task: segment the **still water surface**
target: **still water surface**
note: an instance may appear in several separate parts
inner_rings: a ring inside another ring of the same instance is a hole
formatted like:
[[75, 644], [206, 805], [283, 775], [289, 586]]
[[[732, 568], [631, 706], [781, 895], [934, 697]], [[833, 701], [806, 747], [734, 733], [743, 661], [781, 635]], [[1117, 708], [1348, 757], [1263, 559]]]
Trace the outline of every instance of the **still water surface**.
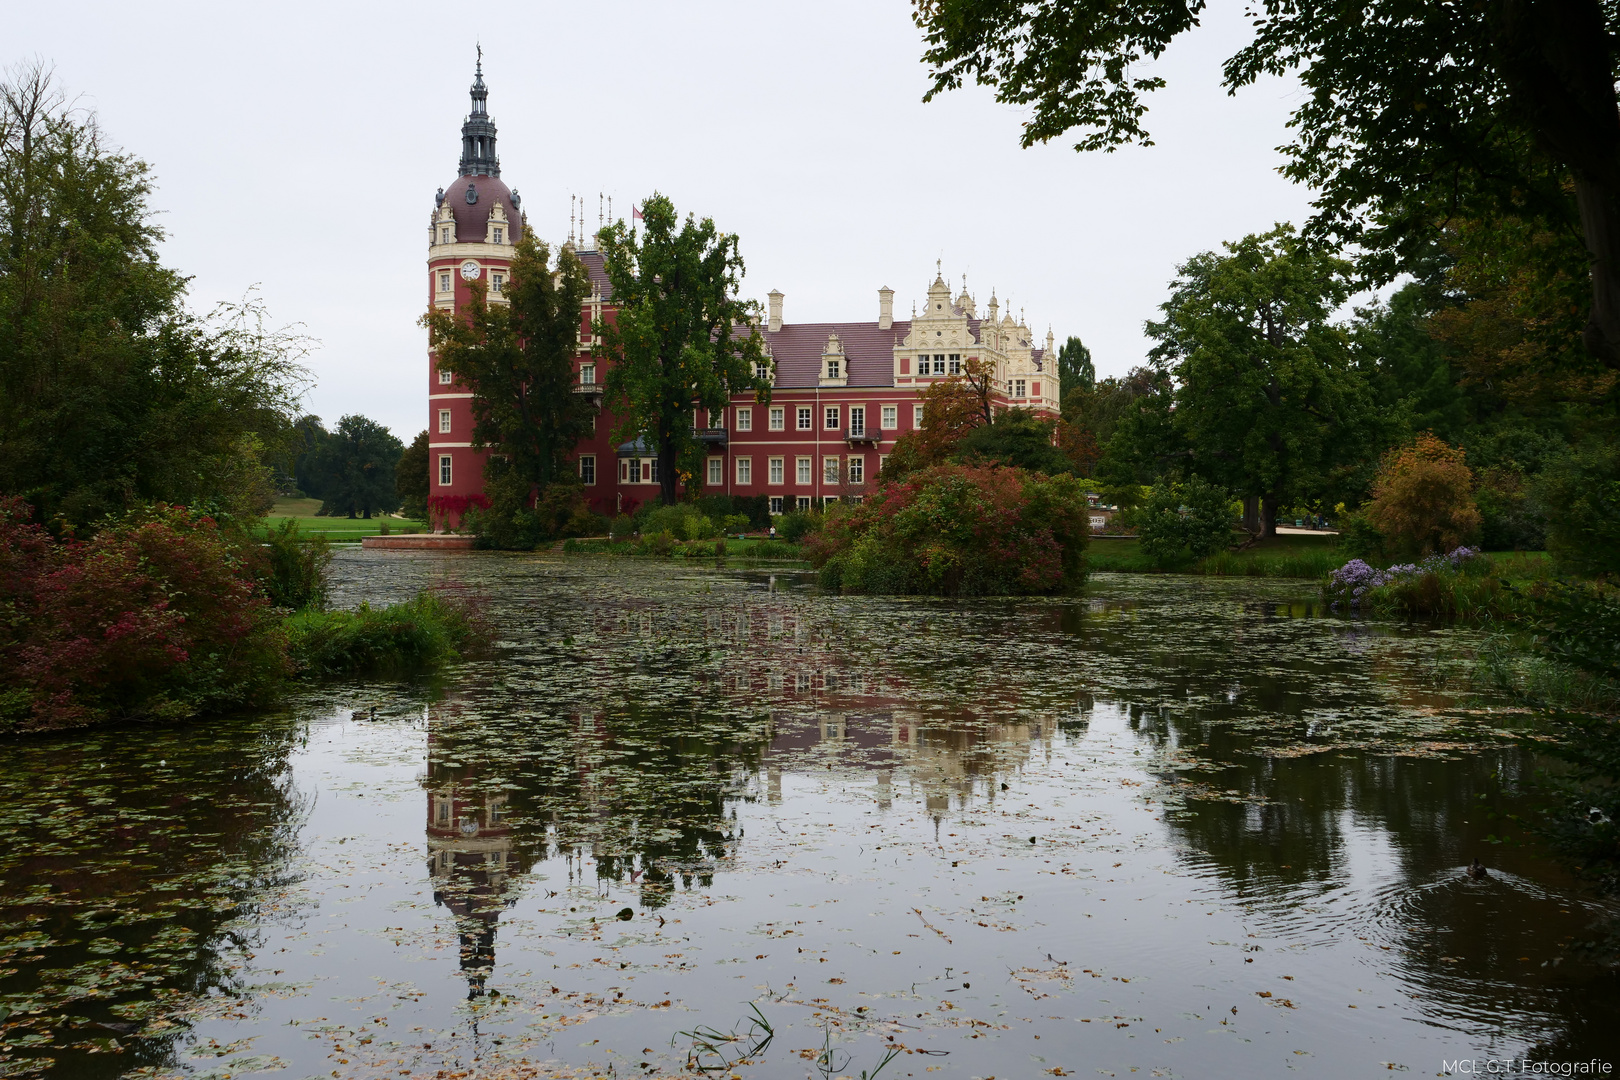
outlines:
[[[0, 809], [0, 998], [8, 1009], [1, 1075], [275, 1077], [674, 1075], [698, 1066], [747, 1077], [941, 1076], [1361, 1077], [1400, 1069], [1432, 1075], [1456, 1059], [1620, 1060], [1620, 984], [1567, 949], [1603, 913], [1531, 845], [1491, 845], [1530, 765], [1501, 735], [1522, 718], [1460, 685], [1473, 633], [1350, 621], [1323, 613], [1306, 583], [1100, 576], [1079, 599], [965, 602], [818, 597], [798, 575], [552, 557], [349, 552], [336, 565], [339, 603], [400, 600], [426, 584], [456, 583], [486, 595], [501, 633], [498, 652], [427, 683], [326, 685], [271, 714], [173, 730], [134, 729], [9, 744]], [[1492, 867], [1482, 882], [1462, 874], [1476, 852]]]

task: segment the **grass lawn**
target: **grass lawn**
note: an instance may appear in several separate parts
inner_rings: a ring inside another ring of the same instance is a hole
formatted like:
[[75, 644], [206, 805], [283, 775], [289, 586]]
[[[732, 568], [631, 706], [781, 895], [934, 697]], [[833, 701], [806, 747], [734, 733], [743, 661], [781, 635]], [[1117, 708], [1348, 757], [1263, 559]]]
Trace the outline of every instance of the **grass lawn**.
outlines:
[[317, 517], [316, 513], [322, 502], [317, 499], [289, 499], [277, 499], [266, 521], [266, 527], [279, 527], [284, 521], [294, 520], [301, 531], [322, 534], [334, 542], [357, 541], [364, 537], [384, 534], [384, 530], [395, 534], [427, 531], [420, 522], [397, 518], [383, 517], [349, 519], [345, 517]]
[[[1316, 578], [1331, 572], [1345, 561], [1336, 544], [1337, 534], [1290, 533], [1263, 540], [1242, 551], [1223, 552], [1179, 569], [1187, 573], [1223, 576], [1258, 576]], [[1086, 554], [1088, 568], [1094, 572], [1153, 572], [1150, 560], [1141, 554], [1136, 538], [1093, 538]]]

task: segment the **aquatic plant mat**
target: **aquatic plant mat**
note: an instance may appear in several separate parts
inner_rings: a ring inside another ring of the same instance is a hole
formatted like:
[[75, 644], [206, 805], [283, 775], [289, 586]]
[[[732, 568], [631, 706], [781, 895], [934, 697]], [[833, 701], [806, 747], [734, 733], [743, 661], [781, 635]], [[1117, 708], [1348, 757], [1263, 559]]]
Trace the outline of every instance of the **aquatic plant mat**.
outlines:
[[[1614, 1059], [1620, 988], [1567, 947], [1602, 914], [1529, 845], [1488, 845], [1531, 762], [1505, 736], [1525, 719], [1465, 678], [1479, 635], [1326, 617], [1305, 583], [1100, 575], [1078, 599], [959, 603], [817, 596], [800, 576], [538, 555], [343, 552], [336, 563], [338, 604], [394, 602], [451, 581], [491, 597], [499, 653], [422, 681], [329, 683], [273, 715], [11, 742], [0, 807], [2, 1074], [78, 1077], [724, 1077], [1363, 1076], [1483, 1058]], [[1491, 872], [1475, 882], [1461, 868], [1478, 853]]]

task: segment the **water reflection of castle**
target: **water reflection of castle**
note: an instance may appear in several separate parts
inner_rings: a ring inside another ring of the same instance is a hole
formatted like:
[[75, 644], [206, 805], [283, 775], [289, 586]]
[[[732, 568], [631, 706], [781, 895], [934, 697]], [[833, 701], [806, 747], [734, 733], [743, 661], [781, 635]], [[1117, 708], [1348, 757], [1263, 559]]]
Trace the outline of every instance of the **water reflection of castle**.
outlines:
[[599, 884], [635, 882], [641, 907], [658, 908], [679, 889], [707, 888], [743, 840], [737, 807], [754, 800], [781, 801], [783, 774], [830, 765], [872, 774], [878, 808], [888, 811], [897, 798], [913, 797], [936, 818], [975, 799], [994, 800], [999, 778], [1023, 765], [1036, 745], [1049, 744], [1059, 724], [1055, 715], [1001, 722], [977, 717], [967, 708], [919, 710], [915, 698], [894, 683], [817, 666], [799, 675], [732, 673], [726, 697], [738, 704], [702, 714], [630, 708], [611, 713], [579, 714], [519, 729], [509, 724], [482, 724], [455, 703], [443, 704], [429, 716], [425, 831], [434, 899], [455, 917], [469, 998], [481, 996], [493, 967], [498, 919], [516, 898], [515, 880], [550, 858], [568, 859], [570, 880], [588, 853]]

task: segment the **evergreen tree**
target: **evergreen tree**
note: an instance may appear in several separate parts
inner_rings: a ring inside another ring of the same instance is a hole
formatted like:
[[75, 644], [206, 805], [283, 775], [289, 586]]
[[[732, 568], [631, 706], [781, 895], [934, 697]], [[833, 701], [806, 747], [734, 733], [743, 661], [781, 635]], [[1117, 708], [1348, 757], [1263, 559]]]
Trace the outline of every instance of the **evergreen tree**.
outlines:
[[612, 409], [623, 421], [614, 438], [646, 440], [657, 457], [662, 503], [673, 504], [682, 477], [695, 487], [704, 450], [694, 431], [696, 410], [724, 410], [735, 393], [752, 387], [761, 403], [769, 400], [771, 381], [758, 324], [758, 303], [735, 299], [744, 270], [736, 236], [719, 233], [711, 219], [680, 221], [671, 200], [655, 192], [642, 207], [644, 229], [638, 236], [621, 219], [602, 233], [600, 239], [615, 306], [615, 316], [595, 326], [602, 343], [598, 354], [610, 362], [604, 389]]
[[1057, 359], [1060, 382], [1060, 400], [1072, 389], [1078, 388], [1091, 389], [1096, 383], [1095, 370], [1090, 350], [1076, 336], [1069, 336], [1059, 350]]

